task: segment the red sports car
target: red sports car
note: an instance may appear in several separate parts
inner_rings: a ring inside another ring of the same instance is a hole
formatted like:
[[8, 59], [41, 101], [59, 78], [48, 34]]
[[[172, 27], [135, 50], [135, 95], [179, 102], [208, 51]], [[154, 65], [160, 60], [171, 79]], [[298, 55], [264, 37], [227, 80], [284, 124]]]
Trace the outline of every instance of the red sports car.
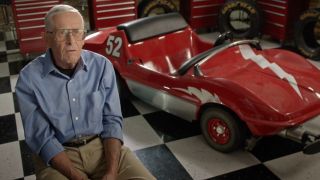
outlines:
[[247, 142], [247, 146], [251, 146], [255, 139], [259, 137], [277, 134], [300, 142], [305, 145], [304, 152], [308, 154], [312, 154], [320, 151], [319, 132], [311, 132], [303, 128], [303, 124], [320, 114], [320, 71], [303, 57], [287, 50], [277, 49], [262, 50], [257, 40], [243, 40], [235, 41], [228, 39], [228, 34], [220, 36], [215, 43], [203, 42], [179, 14], [173, 13], [139, 19], [118, 26], [94, 33], [86, 37], [85, 48], [104, 55], [113, 63], [117, 77], [120, 96], [124, 96], [126, 88], [134, 95], [142, 100], [170, 113], [189, 121], [200, 121], [202, 133], [207, 142], [215, 149], [222, 152], [229, 152], [239, 148]]

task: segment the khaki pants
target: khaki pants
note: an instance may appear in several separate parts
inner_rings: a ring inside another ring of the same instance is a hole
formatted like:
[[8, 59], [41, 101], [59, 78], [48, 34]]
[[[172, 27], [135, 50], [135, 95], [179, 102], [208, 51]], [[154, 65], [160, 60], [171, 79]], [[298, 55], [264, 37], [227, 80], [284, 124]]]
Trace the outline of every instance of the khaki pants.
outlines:
[[[96, 139], [85, 145], [78, 148], [68, 147], [64, 147], [66, 148], [65, 152], [70, 159], [74, 166], [82, 175], [88, 179], [101, 179], [105, 172], [107, 162], [105, 161], [104, 154], [103, 145], [100, 138], [96, 138]], [[143, 165], [130, 150], [126, 147], [122, 147], [121, 151], [119, 164], [118, 169], [118, 180], [151, 180], [155, 179]], [[35, 156], [34, 159], [37, 179], [42, 180], [63, 180], [67, 179], [67, 178], [50, 166], [46, 166], [39, 156]]]

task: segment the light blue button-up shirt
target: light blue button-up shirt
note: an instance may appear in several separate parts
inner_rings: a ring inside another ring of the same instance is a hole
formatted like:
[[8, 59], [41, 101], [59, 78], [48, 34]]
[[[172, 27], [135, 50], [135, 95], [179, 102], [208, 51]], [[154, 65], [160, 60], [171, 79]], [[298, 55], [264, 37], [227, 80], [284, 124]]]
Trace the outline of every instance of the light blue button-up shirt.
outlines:
[[37, 58], [24, 67], [19, 76], [16, 87], [16, 92], [20, 108], [24, 129], [26, 142], [32, 151], [40, 155], [47, 164], [55, 155], [64, 150], [62, 143], [66, 142], [72, 139], [84, 136], [97, 134], [104, 138], [112, 137], [123, 141], [122, 130], [122, 117], [115, 75], [112, 64], [104, 57], [95, 53], [85, 50], [82, 51], [80, 60], [72, 77], [70, 77], [60, 72], [54, 65], [52, 61], [49, 49], [45, 54]]

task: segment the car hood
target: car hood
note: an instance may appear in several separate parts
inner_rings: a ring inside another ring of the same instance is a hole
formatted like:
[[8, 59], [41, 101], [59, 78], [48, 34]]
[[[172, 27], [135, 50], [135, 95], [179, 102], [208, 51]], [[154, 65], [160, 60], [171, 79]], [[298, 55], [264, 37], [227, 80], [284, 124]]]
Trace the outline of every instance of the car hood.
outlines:
[[241, 94], [247, 96], [253, 96], [266, 105], [282, 114], [301, 112], [307, 109], [319, 107], [320, 98], [320, 71], [313, 65], [304, 58], [294, 53], [284, 50], [277, 49], [261, 50], [252, 49], [249, 45], [242, 45], [230, 48], [218, 54], [200, 67], [205, 77], [213, 81], [222, 81], [225, 83], [234, 84], [234, 87], [239, 87], [245, 90], [246, 94]]

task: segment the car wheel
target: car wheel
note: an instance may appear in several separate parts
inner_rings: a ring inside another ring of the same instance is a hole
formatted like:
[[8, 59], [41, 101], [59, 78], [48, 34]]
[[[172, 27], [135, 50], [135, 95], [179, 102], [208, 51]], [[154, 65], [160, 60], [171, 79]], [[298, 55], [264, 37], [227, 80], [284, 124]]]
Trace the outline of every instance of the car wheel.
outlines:
[[138, 11], [138, 17], [140, 18], [150, 16], [154, 16], [159, 14], [163, 14], [177, 11], [177, 9], [174, 3], [170, 0], [143, 0], [140, 4], [139, 2]]
[[246, 132], [244, 126], [239, 119], [229, 112], [225, 110], [218, 108], [209, 108], [203, 112], [200, 123], [201, 125], [202, 134], [210, 146], [217, 150], [221, 152], [231, 152], [238, 149], [243, 145], [245, 138]]
[[315, 9], [310, 9], [303, 13], [300, 17], [296, 25], [295, 32], [294, 40], [297, 47], [301, 53], [303, 55], [314, 60], [320, 60], [320, 11]]
[[222, 33], [230, 31], [233, 35], [233, 37], [238, 38], [252, 38], [258, 36], [262, 25], [262, 14], [261, 10], [257, 6], [256, 2], [249, 0], [238, 0], [234, 1], [226, 2], [222, 7], [219, 13], [218, 23], [219, 25], [219, 31]]

